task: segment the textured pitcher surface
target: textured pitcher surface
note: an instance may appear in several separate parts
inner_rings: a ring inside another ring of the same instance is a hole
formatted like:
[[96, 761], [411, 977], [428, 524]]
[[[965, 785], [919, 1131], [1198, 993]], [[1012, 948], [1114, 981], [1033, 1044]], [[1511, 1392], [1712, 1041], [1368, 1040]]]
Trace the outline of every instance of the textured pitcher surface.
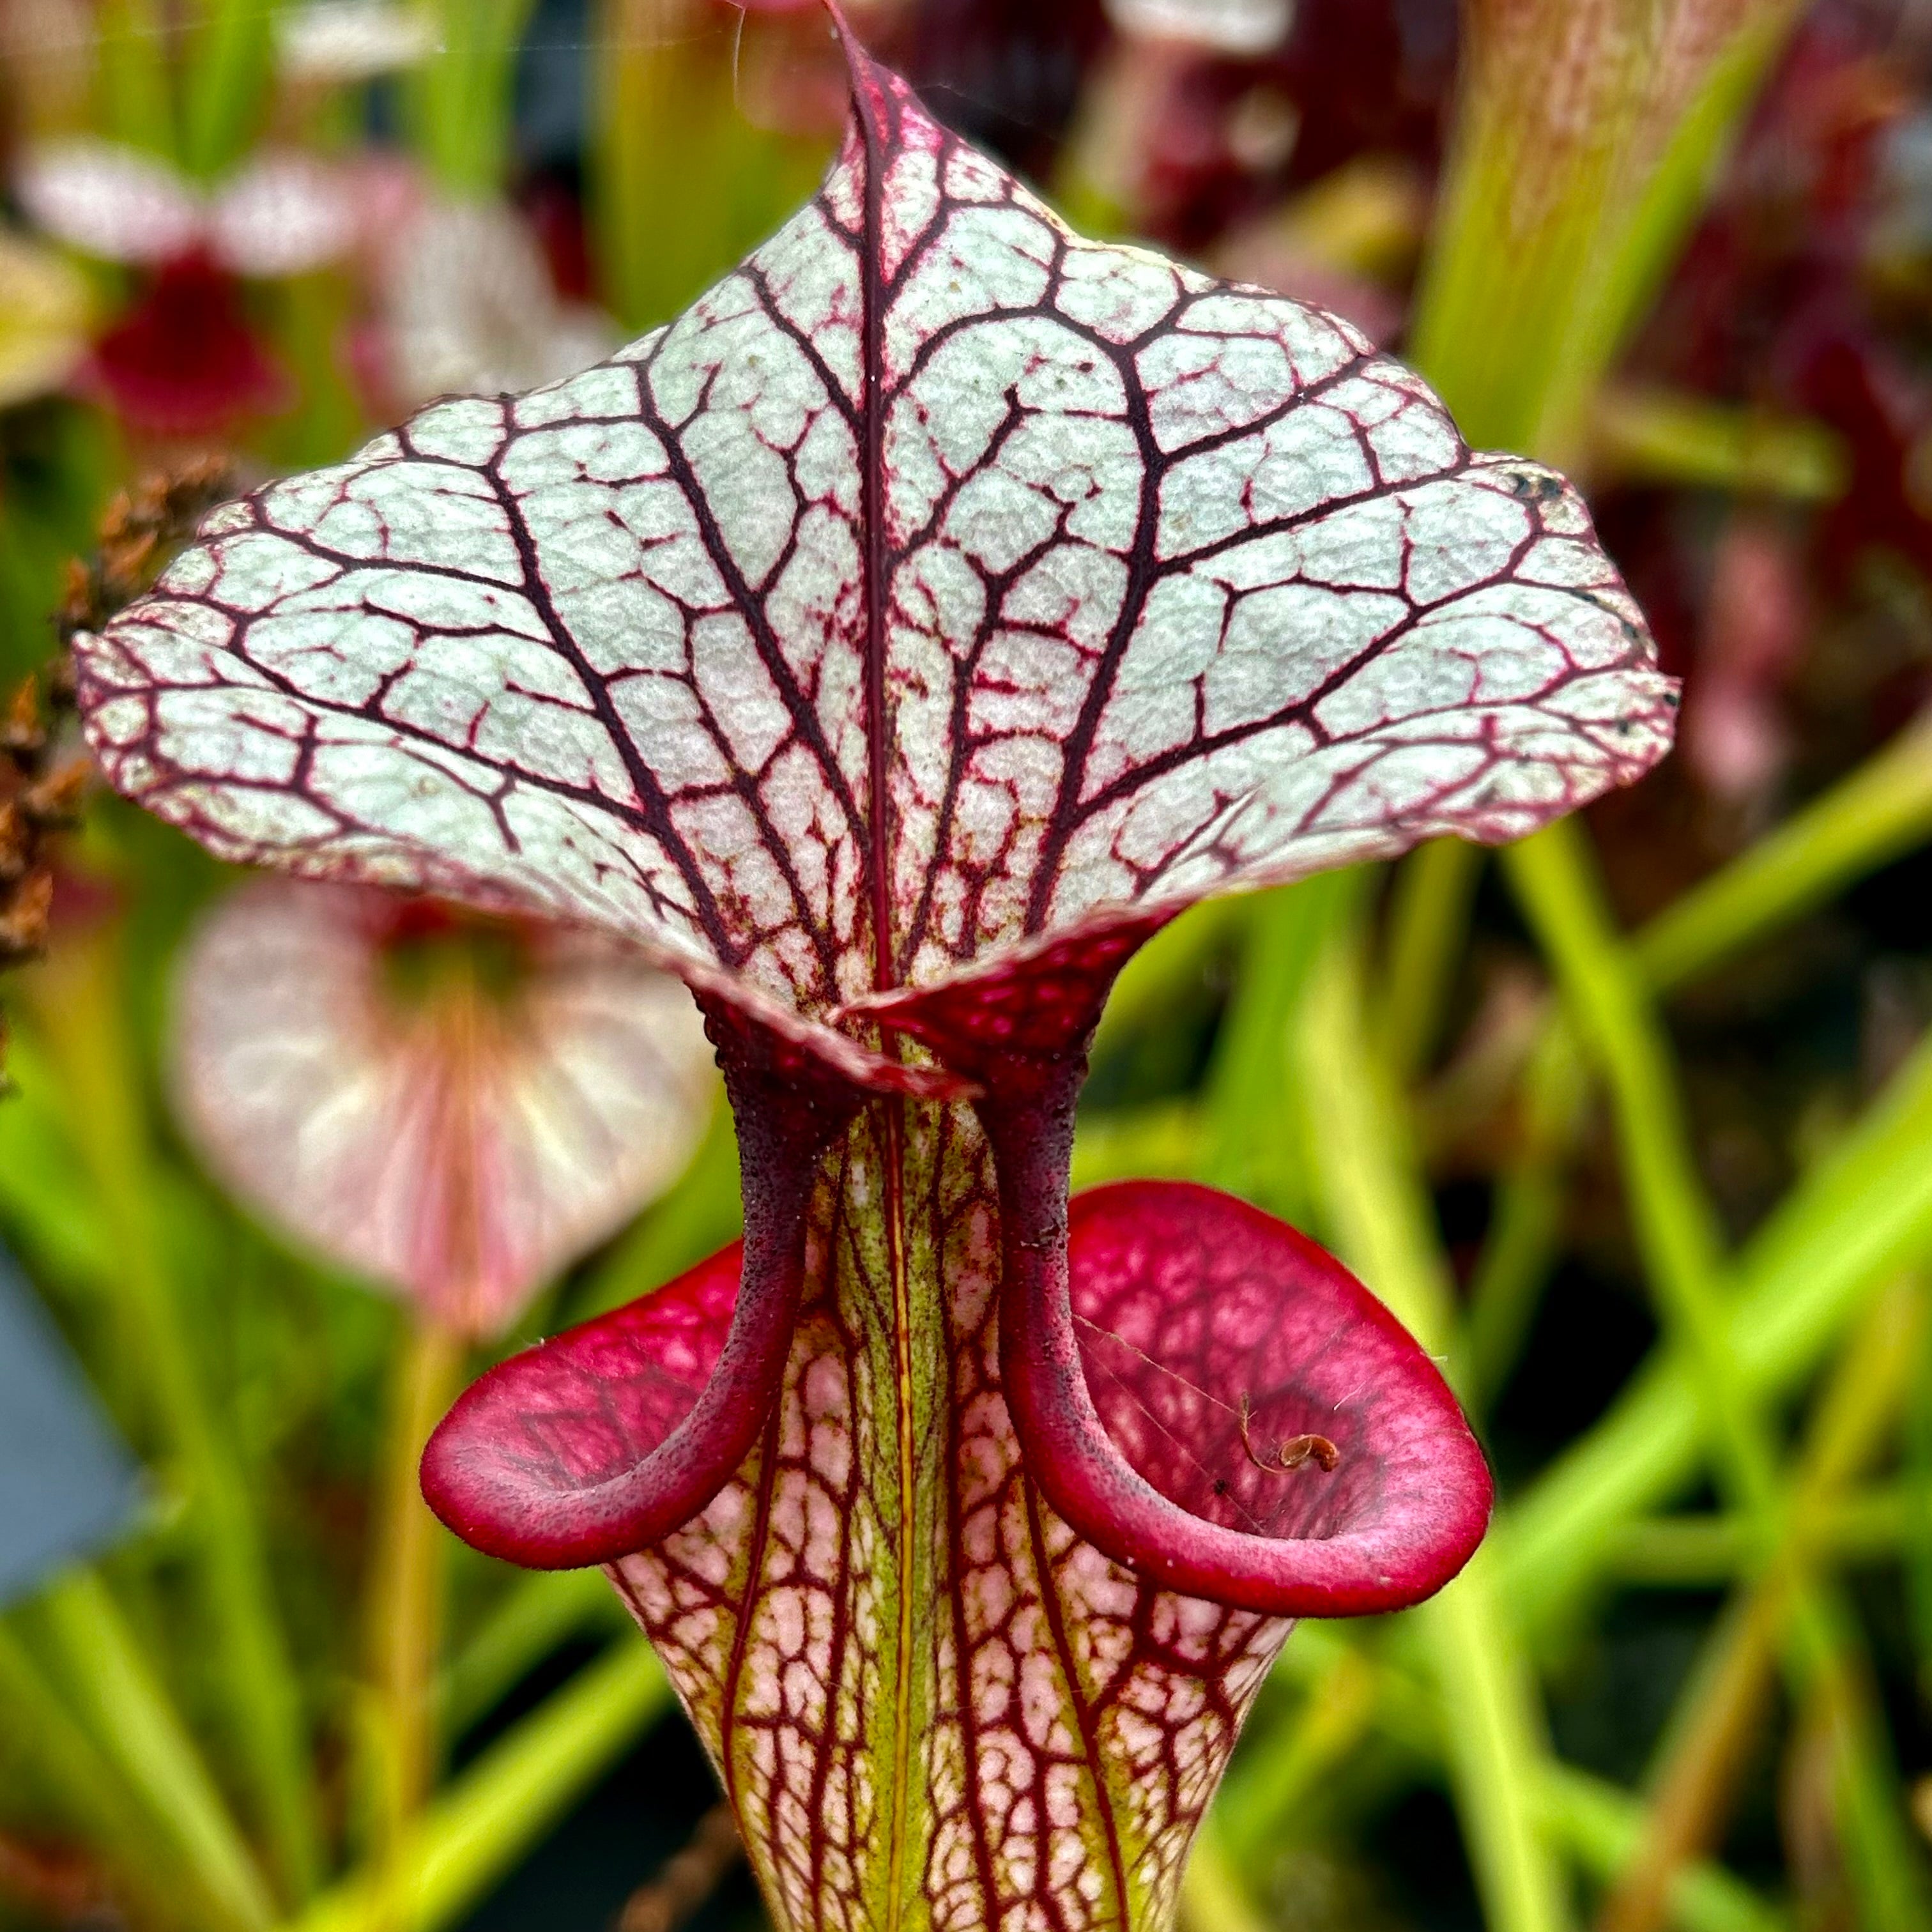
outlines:
[[999, 1273], [994, 1206], [984, 1143], [968, 1118], [915, 1106], [904, 1120], [905, 1252], [880, 1238], [891, 1136], [878, 1118], [854, 1132], [814, 1202], [812, 1277], [780, 1396], [758, 1450], [695, 1522], [614, 1568], [619, 1586], [656, 1646], [718, 1766], [766, 1888], [791, 1926], [982, 1928], [1036, 1922], [1077, 1928], [1166, 1923], [1187, 1842], [1288, 1622], [1156, 1590], [1071, 1533], [1030, 1481], [1000, 1395], [994, 1317]]
[[683, 977], [704, 1009], [740, 1135], [746, 1241], [652, 1297], [499, 1366], [462, 1398], [430, 1446], [424, 1483], [444, 1520], [482, 1549], [535, 1566], [605, 1564], [664, 1658], [718, 1764], [773, 1910], [788, 1927], [1158, 1928], [1171, 1918], [1186, 1846], [1288, 1618], [1396, 1609], [1447, 1582], [1480, 1539], [1491, 1496], [1482, 1456], [1436, 1370], [1369, 1292], [1293, 1229], [1206, 1190], [1136, 1183], [1068, 1202], [1073, 1110], [1092, 1030], [1114, 973], [1149, 932], [1208, 892], [1283, 883], [1444, 834], [1507, 840], [1640, 774], [1668, 746], [1676, 693], [1575, 493], [1537, 464], [1469, 451], [1426, 386], [1328, 315], [1072, 233], [1021, 185], [944, 130], [848, 38], [854, 112], [844, 148], [814, 201], [685, 315], [585, 374], [527, 395], [435, 405], [344, 464], [220, 510], [149, 596], [77, 646], [89, 738], [114, 782], [228, 856], [601, 928]]
[[[611, 1567], [716, 1759], [768, 1894], [792, 1926], [1156, 1926], [1168, 1922], [1185, 1851], [1259, 1682], [1291, 1627], [1286, 1618], [1162, 1589], [1073, 1532], [1043, 1497], [1006, 1411], [999, 1357], [1000, 1215], [988, 1144], [964, 1108], [886, 1102], [854, 1126], [813, 1190], [802, 1302], [779, 1394], [754, 1449], [695, 1520]], [[1385, 1596], [1416, 1594], [1413, 1533], [1452, 1566], [1480, 1535], [1489, 1493], [1479, 1455], [1435, 1371], [1376, 1304], [1327, 1257], [1250, 1208], [1197, 1187], [1126, 1186], [1076, 1201], [1070, 1230], [1071, 1314], [1097, 1411], [1130, 1468], [1204, 1519], [1248, 1538], [1330, 1543], [1378, 1566]], [[431, 1492], [456, 1515], [495, 1481], [521, 1493], [524, 1528], [542, 1497], [580, 1498], [626, 1472], [686, 1412], [716, 1370], [741, 1274], [734, 1248], [663, 1292], [495, 1371], [464, 1400], [431, 1456]]]

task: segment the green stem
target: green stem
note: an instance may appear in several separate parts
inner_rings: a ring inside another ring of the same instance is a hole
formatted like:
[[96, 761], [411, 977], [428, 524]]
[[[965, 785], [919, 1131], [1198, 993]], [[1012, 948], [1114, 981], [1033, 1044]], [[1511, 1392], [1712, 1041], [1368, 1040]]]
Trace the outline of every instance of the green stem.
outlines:
[[0, 1718], [11, 1738], [26, 1742], [28, 1767], [38, 1774], [60, 1818], [106, 1861], [123, 1899], [136, 1907], [141, 1922], [180, 1926], [226, 1922], [224, 1900], [203, 1885], [200, 1873], [181, 1862], [166, 1845], [158, 1845], [154, 1827], [130, 1794], [120, 1771], [48, 1683], [40, 1666], [6, 1623], [0, 1622]]
[[[384, 1454], [379, 1474], [380, 1522], [368, 1610], [373, 1680], [380, 1713], [378, 1864], [393, 1875], [404, 1853], [408, 1831], [431, 1785], [434, 1761], [434, 1690], [442, 1629], [445, 1534], [422, 1498], [418, 1471], [423, 1447], [460, 1386], [467, 1350], [461, 1338], [430, 1318], [418, 1320], [398, 1359]], [[380, 1928], [399, 1923], [400, 1916], [379, 1904], [372, 1923]]]
[[184, 68], [182, 122], [184, 164], [190, 172], [210, 182], [235, 166], [248, 148], [272, 87], [274, 54], [275, 8], [271, 0], [205, 0], [199, 8]]
[[[1442, 1704], [1411, 1672], [1386, 1657], [1366, 1659], [1344, 1624], [1304, 1623], [1283, 1653], [1275, 1678], [1301, 1683], [1312, 1696], [1327, 1683], [1358, 1668], [1366, 1669], [1367, 1694], [1376, 1727], [1390, 1744], [1423, 1763], [1439, 1761], [1443, 1751]], [[1644, 1807], [1630, 1794], [1614, 1784], [1546, 1755], [1531, 1793], [1537, 1819], [1552, 1841], [1565, 1846], [1584, 1872], [1599, 1882], [1612, 1879], [1636, 1850], [1644, 1826]], [[1670, 1893], [1671, 1918], [1684, 1932], [1789, 1932], [1786, 1918], [1720, 1865], [1700, 1861], [1681, 1870]], [[1226, 1796], [1238, 1802], [1226, 1810], [1218, 1800], [1216, 1814], [1228, 1826], [1250, 1816], [1244, 1786], [1268, 1768], [1258, 1759], [1272, 1749], [1271, 1740], [1256, 1739], [1261, 1750], [1237, 1756]], [[1268, 1816], [1257, 1808], [1251, 1828], [1279, 1838], [1292, 1814], [1278, 1811]], [[1238, 1858], [1257, 1856], [1242, 1851], [1239, 1839], [1232, 1847]]]
[[1301, 1114], [1294, 1104], [1288, 1061], [1289, 1027], [1316, 958], [1338, 920], [1360, 899], [1366, 877], [1358, 872], [1330, 872], [1259, 896], [1250, 907], [1234, 992], [1222, 1021], [1204, 1085], [1198, 1178], [1246, 1198], [1293, 1223], [1308, 1218], [1311, 1181]]
[[136, 1792], [227, 1924], [242, 1928], [265, 1928], [275, 1916], [268, 1887], [182, 1720], [96, 1574], [82, 1568], [68, 1572], [47, 1592], [41, 1609], [48, 1631], [61, 1656], [64, 1677], [94, 1736]]
[[[1715, 1628], [1670, 1722], [1653, 1778], [1651, 1816], [1643, 1846], [1611, 1894], [1600, 1921], [1600, 1932], [1646, 1932], [1660, 1920], [1676, 1870], [1721, 1834], [1760, 1730], [1781, 1644], [1796, 1651], [1796, 1675], [1815, 1695], [1828, 1685], [1844, 1742], [1848, 1815], [1856, 1828], [1871, 1836], [1868, 1805], [1882, 1795], [1856, 1766], [1876, 1760], [1873, 1742], [1864, 1736], [1855, 1628], [1835, 1629], [1805, 1583], [1816, 1514], [1881, 1448], [1905, 1389], [1904, 1368], [1922, 1327], [1922, 1300], [1910, 1288], [1880, 1298], [1834, 1370], [1831, 1382], [1786, 1472], [1781, 1542], [1767, 1569]], [[1883, 1845], [1866, 1845], [1864, 1862], [1880, 1886], [1897, 1862]]]
[[1718, 158], [1790, 26], [1793, 0], [1762, 0], [1687, 74], [1681, 45], [1671, 74], [1660, 58], [1679, 7], [1490, 9], [1472, 16], [1462, 53], [1463, 88], [1434, 232], [1415, 307], [1412, 349], [1473, 442], [1564, 459], [1579, 439], [1592, 392], [1667, 272], [1704, 201]]
[[94, 23], [100, 126], [106, 136], [172, 160], [178, 159], [175, 114], [170, 93], [166, 34], [160, 0], [100, 0]]
[[510, 1584], [498, 1604], [448, 1664], [437, 1688], [440, 1729], [445, 1741], [454, 1740], [496, 1705], [529, 1672], [572, 1638], [593, 1633], [602, 1635], [632, 1626], [622, 1602], [599, 1570], [522, 1574]]
[[[1778, 1398], [1811, 1371], [1878, 1283], [1932, 1254], [1932, 1039], [1926, 1040], [1839, 1146], [1808, 1173], [1753, 1237], [1728, 1272], [1726, 1338], [1744, 1390], [1760, 1402]], [[1615, 1540], [1630, 1520], [1688, 1484], [1696, 1474], [1702, 1433], [1687, 1360], [1670, 1354], [1640, 1371], [1604, 1418], [1537, 1478], [1496, 1532], [1509, 1570], [1509, 1601], [1532, 1639], [1560, 1629], [1582, 1596], [1603, 1576]]]
[[1906, 1474], [1901, 1494], [1905, 1579], [1913, 1630], [1921, 1702], [1932, 1705], [1932, 1324], [1920, 1342], [1912, 1398], [1907, 1404], [1903, 1444]]
[[1834, 1794], [1845, 1857], [1862, 1921], [1877, 1932], [1922, 1932], [1931, 1924], [1922, 1852], [1909, 1824], [1870, 1663], [1864, 1654], [1862, 1625], [1835, 1592], [1804, 1589], [1802, 1580], [1792, 1605], [1792, 1625], [1786, 1646], [1786, 1672], [1810, 1709], [1820, 1715], [1831, 1736]]
[[[1565, 820], [1510, 849], [1504, 860], [1514, 886], [1553, 968], [1572, 1016], [1588, 1039], [1610, 1089], [1633, 1220], [1666, 1328], [1688, 1361], [1721, 1483], [1746, 1514], [1761, 1562], [1771, 1562], [1786, 1529], [1772, 1432], [1738, 1369], [1720, 1290], [1717, 1234], [1696, 1174], [1660, 1028], [1640, 992], [1591, 868], [1580, 826]], [[1790, 1668], [1800, 1692], [1832, 1684], [1843, 1748], [1840, 1819], [1850, 1844], [1852, 1869], [1875, 1924], [1917, 1925], [1927, 1922], [1911, 1853], [1892, 1828], [1891, 1781], [1870, 1726], [1858, 1722], [1850, 1684], [1855, 1667], [1846, 1652], [1850, 1620], [1794, 1569]]]
[[1544, 1028], [1522, 1082], [1521, 1145], [1498, 1184], [1491, 1222], [1469, 1288], [1466, 1398], [1480, 1412], [1502, 1390], [1526, 1339], [1562, 1232], [1568, 1166], [1588, 1099], [1588, 1080], [1572, 1032], [1561, 1024]]
[[[1547, 1828], [1565, 1844], [1587, 1873], [1600, 1881], [1612, 1880], [1639, 1848], [1643, 1826], [1643, 1810], [1618, 1787], [1570, 1766], [1553, 1765], [1536, 1793], [1538, 1811]], [[1789, 1932], [1789, 1920], [1721, 1866], [1700, 1860], [1678, 1870], [1670, 1888], [1670, 1918], [1684, 1932]]]
[[589, 148], [587, 193], [604, 297], [626, 326], [638, 330], [664, 321], [728, 269], [813, 191], [828, 158], [826, 142], [816, 135], [774, 133], [750, 126], [737, 104], [741, 25], [754, 35], [757, 22], [734, 21], [729, 10], [689, 0], [598, 0], [590, 14], [601, 52], [592, 72], [593, 134]]
[[1717, 965], [1779, 926], [1827, 902], [1849, 884], [1912, 849], [1932, 834], [1932, 712], [1903, 730], [1853, 772], [1677, 901], [1637, 932], [1630, 944], [1634, 964], [1652, 991], [1667, 991]]
[[1767, 1548], [1774, 1534], [1778, 1467], [1769, 1435], [1736, 1373], [1719, 1297], [1720, 1244], [1717, 1228], [1698, 1181], [1661, 1030], [1652, 1017], [1606, 913], [1580, 826], [1564, 819], [1508, 850], [1504, 858], [1507, 873], [1556, 976], [1567, 1009], [1586, 1036], [1611, 1089], [1621, 1160], [1639, 1244], [1667, 1328], [1685, 1352], [1705, 1413], [1711, 1447], [1736, 1501], [1758, 1522]]
[[1443, 1706], [1444, 1751], [1488, 1920], [1498, 1930], [1563, 1925], [1569, 1918], [1564, 1886], [1541, 1826], [1534, 1796], [1550, 1765], [1535, 1681], [1497, 1600], [1498, 1574], [1492, 1554], [1485, 1547], [1454, 1582], [1414, 1613], [1427, 1635]]
[[[1343, 1256], [1432, 1352], [1448, 1355], [1455, 1376], [1453, 1283], [1387, 1071], [1366, 1045], [1358, 935], [1342, 934], [1331, 944], [1316, 970], [1303, 1006], [1299, 1051], [1320, 1133], [1314, 1137], [1330, 1233]], [[1485, 1911], [1497, 1932], [1551, 1932], [1568, 1922], [1562, 1880], [1538, 1826], [1532, 1796], [1547, 1755], [1535, 1682], [1517, 1646], [1512, 1620], [1500, 1614], [1495, 1557], [1483, 1550], [1456, 1582], [1414, 1614], [1427, 1645], [1444, 1708], [1444, 1750]]]
[[[387, 1893], [395, 1902], [400, 1932], [434, 1932], [458, 1921], [517, 1864], [608, 1767], [672, 1704], [669, 1687], [652, 1651], [634, 1637], [622, 1639], [492, 1746], [424, 1811], [406, 1842]], [[382, 1876], [364, 1870], [322, 1896], [292, 1926], [292, 1932], [364, 1932], [382, 1886]]]
[[1438, 1042], [1456, 968], [1463, 956], [1470, 915], [1485, 856], [1481, 848], [1455, 838], [1438, 838], [1413, 851], [1396, 870], [1389, 910], [1386, 971], [1376, 1022], [1384, 1058], [1400, 1084], [1406, 1085], [1426, 1067]]
[[296, 1678], [274, 1601], [260, 1534], [238, 1458], [219, 1423], [188, 1338], [177, 1286], [170, 1273], [155, 1169], [137, 1099], [144, 1089], [122, 1015], [111, 934], [80, 936], [51, 958], [36, 981], [36, 1016], [58, 1077], [72, 1138], [88, 1168], [119, 1263], [110, 1277], [162, 1425], [185, 1474], [201, 1587], [211, 1622], [231, 1727], [248, 1772], [256, 1807], [288, 1892], [299, 1898], [313, 1889], [320, 1865], [320, 1834], [312, 1765]]
[[[1932, 1250], [1932, 1042], [1928, 1042], [1836, 1150], [1810, 1172], [1737, 1258], [1726, 1301], [1726, 1336], [1744, 1390], [1760, 1401], [1778, 1394], [1807, 1373], [1876, 1281]], [[1555, 1466], [1499, 1526], [1496, 1547], [1506, 1570], [1508, 1600], [1531, 1633], [1556, 1628], [1581, 1592], [1606, 1571], [1630, 1519], [1688, 1480], [1695, 1470], [1700, 1436], [1690, 1378], [1680, 1358], [1648, 1369], [1606, 1419]], [[1316, 1667], [1315, 1652], [1328, 1634], [1309, 1629], [1288, 1650], [1286, 1665]], [[1640, 1814], [1630, 1807], [1632, 1841]]]
[[1336, 934], [1317, 964], [1301, 1006], [1295, 1046], [1311, 1112], [1322, 1128], [1312, 1138], [1326, 1226], [1349, 1262], [1425, 1347], [1440, 1357], [1449, 1352], [1455, 1324], [1454, 1286], [1409, 1138], [1407, 1117], [1397, 1100], [1388, 1071], [1368, 1045], [1359, 932]]
[[[1928, 714], [1845, 779], [1642, 928], [1630, 941], [1630, 964], [1651, 992], [1666, 992], [1711, 969], [1932, 835], [1932, 714]], [[1492, 1229], [1472, 1286], [1470, 1396], [1480, 1403], [1496, 1394], [1558, 1248], [1566, 1171], [1586, 1116], [1586, 1094], [1573, 1072], [1577, 1048], [1566, 1020], [1558, 1013], [1546, 1024], [1527, 1084], [1528, 1122], [1521, 1148], [1501, 1175]]]
[[482, 198], [499, 192], [511, 160], [512, 100], [517, 50], [534, 0], [430, 0], [438, 31], [438, 52], [412, 79], [410, 98], [416, 141], [431, 175], [444, 192], [459, 198]]
[[[1610, 1564], [1619, 1582], [1652, 1587], [1700, 1591], [1727, 1586], [1749, 1564], [1750, 1539], [1748, 1524], [1733, 1515], [1713, 1514], [1646, 1519], [1629, 1524], [1618, 1534], [1610, 1552]], [[1821, 1562], [1852, 1562], [1895, 1559], [1923, 1528], [1917, 1488], [1903, 1482], [1874, 1486], [1821, 1506], [1805, 1527], [1807, 1544]]]

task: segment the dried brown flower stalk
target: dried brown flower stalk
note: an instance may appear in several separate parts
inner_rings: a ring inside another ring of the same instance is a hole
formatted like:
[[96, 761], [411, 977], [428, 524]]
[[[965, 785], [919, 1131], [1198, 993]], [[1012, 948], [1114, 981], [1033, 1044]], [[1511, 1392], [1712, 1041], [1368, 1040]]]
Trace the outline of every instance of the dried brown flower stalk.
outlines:
[[[92, 560], [70, 561], [65, 596], [55, 620], [60, 650], [46, 672], [26, 678], [11, 692], [0, 716], [0, 970], [35, 958], [45, 946], [53, 896], [52, 839], [76, 822], [90, 768], [76, 739], [62, 728], [72, 707], [73, 679], [67, 646], [75, 632], [97, 628], [148, 587], [168, 553], [190, 536], [202, 514], [230, 492], [232, 472], [226, 461], [211, 455], [152, 475], [111, 500], [101, 520], [100, 548]], [[4, 1015], [0, 1013], [0, 1093], [6, 1089]]]
[[690, 1841], [668, 1861], [657, 1876], [633, 1892], [618, 1919], [617, 1932], [674, 1932], [704, 1903], [742, 1856], [742, 1846], [729, 1804], [719, 1802], [700, 1818]]

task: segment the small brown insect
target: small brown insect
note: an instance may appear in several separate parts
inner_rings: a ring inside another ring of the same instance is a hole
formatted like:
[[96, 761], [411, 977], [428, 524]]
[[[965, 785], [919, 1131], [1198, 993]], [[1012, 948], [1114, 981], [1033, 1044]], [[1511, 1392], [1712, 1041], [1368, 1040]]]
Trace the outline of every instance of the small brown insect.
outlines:
[[1313, 1462], [1325, 1473], [1332, 1473], [1339, 1464], [1340, 1454], [1331, 1440], [1313, 1433], [1301, 1433], [1279, 1442], [1270, 1458], [1257, 1452], [1251, 1436], [1251, 1404], [1250, 1398], [1244, 1395], [1240, 1405], [1240, 1424], [1244, 1447], [1251, 1462], [1269, 1474], [1282, 1474]]

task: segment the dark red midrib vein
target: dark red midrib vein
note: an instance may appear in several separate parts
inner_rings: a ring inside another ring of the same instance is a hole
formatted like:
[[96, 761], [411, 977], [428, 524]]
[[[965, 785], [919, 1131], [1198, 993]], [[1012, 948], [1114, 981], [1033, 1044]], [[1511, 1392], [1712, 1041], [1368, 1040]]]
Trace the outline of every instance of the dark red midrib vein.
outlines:
[[1102, 1771], [1102, 1760], [1094, 1712], [1080, 1683], [1074, 1649], [1046, 1542], [1038, 1487], [1022, 1468], [1020, 1478], [1025, 1506], [1030, 1546], [1039, 1585], [1041, 1603], [1069, 1700], [1076, 1714], [1085, 1756], [1083, 1768], [1094, 1789], [1096, 1809], [1102, 1825], [1120, 1927], [1127, 1929], [1131, 1923], [1127, 1876], [1112, 1794]]
[[[861, 254], [862, 455], [861, 505], [864, 540], [869, 844], [874, 988], [884, 992], [896, 983], [892, 931], [885, 597], [887, 550], [884, 514], [883, 213], [885, 140], [868, 59], [834, 4], [832, 14], [845, 46], [854, 110], [865, 154]], [[901, 1540], [904, 1541], [913, 1472], [907, 1456], [908, 1405], [911, 1397], [904, 1323], [907, 1261], [904, 1162], [905, 1130], [904, 1102], [889, 1097], [878, 1104], [884, 1171], [884, 1216], [894, 1329], [894, 1434], [898, 1455]], [[893, 1925], [898, 1923], [903, 1878], [909, 1742], [904, 1735], [910, 1700], [905, 1694], [910, 1635], [908, 1586], [911, 1552], [900, 1550], [898, 1630], [895, 1634], [894, 1753], [888, 1796], [887, 1906]], [[886, 1032], [883, 1050], [896, 1060], [903, 1051], [898, 1035]]]
[[869, 798], [869, 855], [874, 933], [874, 990], [884, 991], [896, 983], [892, 941], [888, 737], [886, 684], [886, 628], [884, 603], [887, 560], [884, 509], [882, 239], [884, 146], [874, 103], [868, 97], [869, 62], [848, 32], [846, 40], [854, 109], [866, 155], [861, 255], [862, 460], [861, 500], [866, 575], [866, 665]]

